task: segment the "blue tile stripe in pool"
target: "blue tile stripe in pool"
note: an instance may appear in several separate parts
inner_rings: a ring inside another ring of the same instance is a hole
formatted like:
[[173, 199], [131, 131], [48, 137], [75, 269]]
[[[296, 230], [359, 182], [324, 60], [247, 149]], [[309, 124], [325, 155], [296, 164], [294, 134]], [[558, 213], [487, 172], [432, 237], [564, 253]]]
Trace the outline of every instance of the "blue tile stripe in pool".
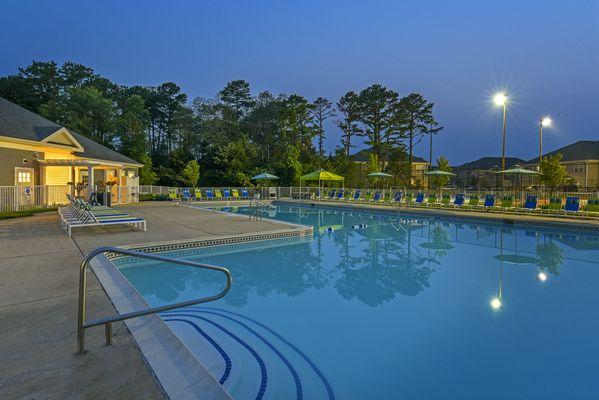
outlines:
[[311, 359], [301, 350], [272, 329], [260, 322], [254, 319], [235, 312], [213, 307], [192, 307], [187, 308], [186, 311], [192, 311], [193, 309], [200, 310], [211, 310], [231, 314], [247, 320], [261, 327], [269, 332], [291, 348], [305, 360], [306, 362], [317, 375], [327, 390], [329, 400], [335, 400], [335, 395], [332, 387], [325, 376]]
[[257, 352], [253, 348], [240, 338], [232, 332], [225, 328], [219, 324], [209, 319], [197, 315], [187, 314], [169, 314], [168, 317], [189, 317], [197, 319], [202, 320], [214, 326], [219, 329], [232, 338], [249, 351], [259, 364], [261, 376], [260, 388], [255, 398], [257, 400], [261, 400], [264, 396], [267, 386], [268, 376], [265, 364], [263, 360]]
[[303, 400], [303, 391], [301, 381], [299, 376], [297, 372], [288, 359], [272, 344], [265, 338], [253, 329], [246, 324], [231, 317], [221, 313], [213, 311], [197, 309], [198, 310], [184, 310], [187, 312], [200, 312], [213, 315], [219, 316], [226, 319], [234, 322], [243, 327], [260, 339], [264, 343], [277, 355], [286, 366], [290, 372], [293, 378], [295, 384], [296, 390], [296, 400]]
[[219, 381], [220, 384], [223, 385], [229, 377], [232, 367], [232, 363], [230, 358], [228, 354], [223, 350], [221, 346], [217, 343], [198, 326], [198, 325], [191, 321], [183, 319], [173, 318], [171, 319], [165, 319], [165, 322], [182, 322], [186, 323], [190, 325], [201, 335], [219, 352], [225, 363], [225, 370]]

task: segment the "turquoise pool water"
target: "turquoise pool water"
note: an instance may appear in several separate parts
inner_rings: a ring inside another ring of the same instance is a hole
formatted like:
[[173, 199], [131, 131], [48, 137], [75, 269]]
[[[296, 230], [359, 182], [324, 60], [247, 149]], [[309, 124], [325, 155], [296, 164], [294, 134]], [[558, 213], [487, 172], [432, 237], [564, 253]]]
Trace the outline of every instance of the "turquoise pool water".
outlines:
[[[167, 323], [234, 397], [240, 399], [396, 399], [587, 399], [599, 397], [599, 264], [599, 236], [492, 224], [365, 214], [281, 206], [269, 211], [272, 218], [314, 226], [315, 232], [313, 240], [288, 239], [241, 246], [237, 245], [172, 253], [176, 256], [228, 267], [233, 275], [233, 287], [225, 299], [206, 305], [162, 314]], [[175, 266], [123, 258], [116, 263], [124, 275], [152, 305], [160, 305], [217, 292], [223, 284], [220, 275]], [[228, 210], [245, 213], [242, 207]]]

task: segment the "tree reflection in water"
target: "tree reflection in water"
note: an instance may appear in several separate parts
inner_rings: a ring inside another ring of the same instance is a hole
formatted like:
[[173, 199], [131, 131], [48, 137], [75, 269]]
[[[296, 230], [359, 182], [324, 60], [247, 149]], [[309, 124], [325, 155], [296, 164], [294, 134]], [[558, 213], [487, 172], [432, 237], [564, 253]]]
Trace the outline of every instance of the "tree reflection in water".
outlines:
[[[437, 220], [419, 221], [413, 220], [402, 227], [393, 218], [337, 212], [312, 211], [308, 213], [278, 212], [277, 218], [315, 226], [314, 240], [254, 250], [239, 250], [235, 253], [194, 256], [194, 260], [232, 268], [233, 288], [222, 301], [233, 307], [244, 306], [252, 296], [266, 297], [273, 294], [295, 297], [311, 290], [332, 290], [346, 300], [355, 299], [368, 306], [377, 306], [394, 299], [397, 295], [416, 296], [430, 286], [430, 277], [456, 245], [499, 249], [498, 236], [517, 234], [509, 230], [503, 231], [503, 227], [469, 223], [470, 230], [459, 229], [461, 225]], [[180, 266], [142, 263], [128, 266], [122, 270], [142, 293], [154, 296], [164, 303], [213, 294], [221, 290], [224, 280], [219, 275]], [[540, 269], [557, 276], [565, 258], [563, 249], [556, 244], [549, 234], [531, 231], [516, 243], [522, 242], [522, 252], [537, 263]], [[586, 246], [598, 247], [596, 241]], [[353, 229], [361, 223], [365, 228]], [[536, 238], [533, 243], [526, 236]], [[518, 254], [517, 244], [513, 250]], [[150, 267], [153, 273], [146, 273]]]

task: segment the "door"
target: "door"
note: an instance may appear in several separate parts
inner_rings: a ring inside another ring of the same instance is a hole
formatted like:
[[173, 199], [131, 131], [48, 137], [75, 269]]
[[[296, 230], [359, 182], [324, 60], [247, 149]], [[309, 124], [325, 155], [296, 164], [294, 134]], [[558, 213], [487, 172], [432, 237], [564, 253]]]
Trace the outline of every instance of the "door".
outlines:
[[35, 204], [34, 183], [34, 168], [19, 167], [15, 167], [15, 209], [18, 210], [29, 208]]

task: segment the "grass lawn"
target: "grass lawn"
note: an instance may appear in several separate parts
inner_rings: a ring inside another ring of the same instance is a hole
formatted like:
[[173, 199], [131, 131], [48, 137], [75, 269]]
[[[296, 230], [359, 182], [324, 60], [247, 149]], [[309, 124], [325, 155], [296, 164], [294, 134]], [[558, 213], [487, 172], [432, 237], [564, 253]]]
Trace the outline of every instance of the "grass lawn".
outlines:
[[31, 216], [37, 213], [44, 212], [52, 211], [56, 211], [58, 207], [51, 207], [49, 208], [42, 208], [29, 210], [25, 210], [5, 212], [0, 212], [0, 220], [7, 219], [17, 218]]

